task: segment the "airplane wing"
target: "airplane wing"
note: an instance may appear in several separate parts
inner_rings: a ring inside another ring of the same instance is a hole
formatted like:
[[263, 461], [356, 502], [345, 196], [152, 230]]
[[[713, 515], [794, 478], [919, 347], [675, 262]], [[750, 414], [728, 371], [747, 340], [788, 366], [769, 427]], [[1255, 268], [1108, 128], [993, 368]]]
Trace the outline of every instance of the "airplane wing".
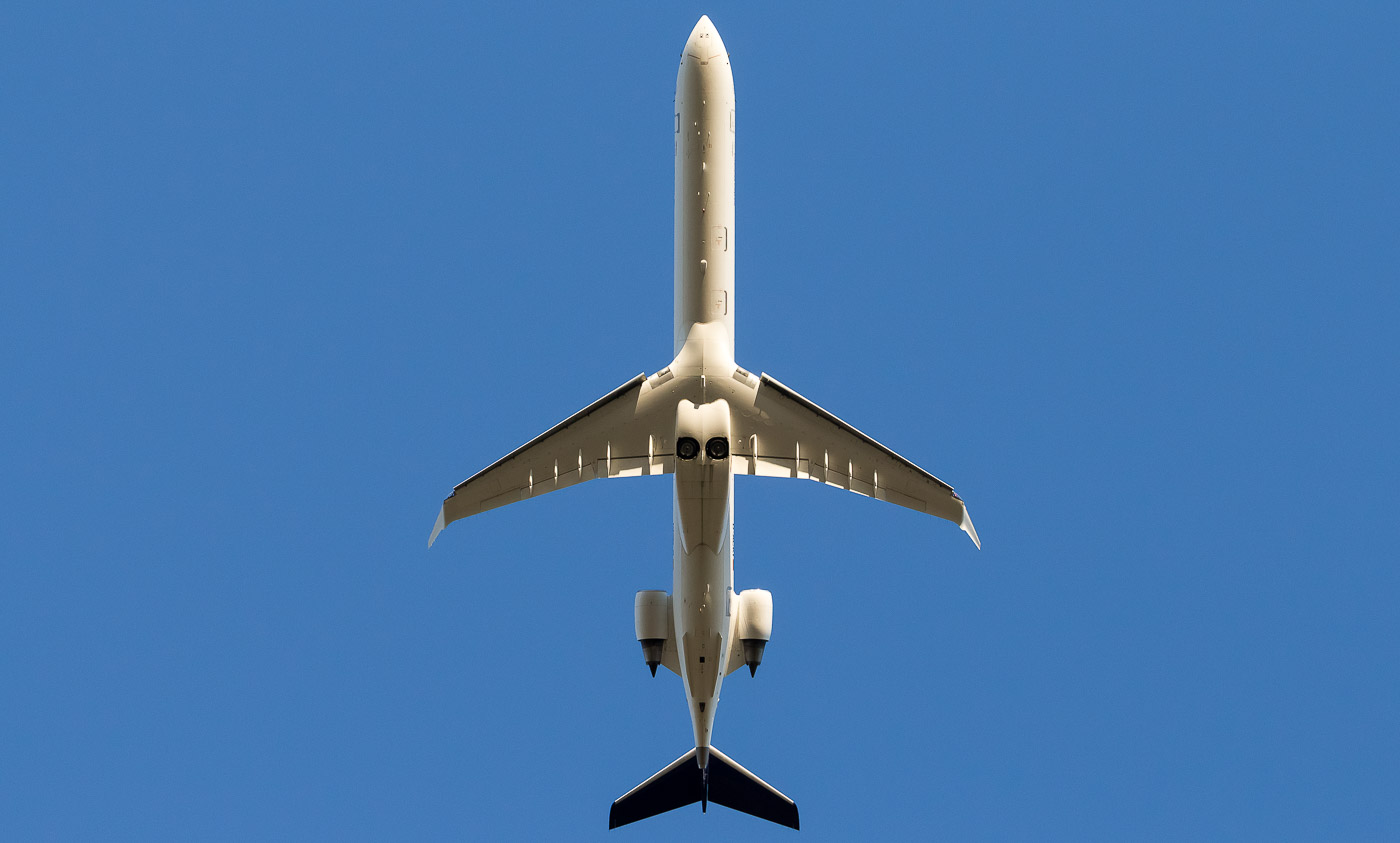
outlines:
[[760, 377], [752, 408], [739, 406], [730, 445], [736, 474], [811, 479], [958, 523], [980, 549], [980, 541], [964, 504], [952, 487], [766, 374]]
[[643, 395], [651, 390], [643, 373], [638, 376], [456, 486], [444, 503], [429, 539], [429, 547], [446, 525], [465, 517], [596, 478], [668, 474], [675, 472], [671, 439], [652, 435], [660, 416], [648, 409]]

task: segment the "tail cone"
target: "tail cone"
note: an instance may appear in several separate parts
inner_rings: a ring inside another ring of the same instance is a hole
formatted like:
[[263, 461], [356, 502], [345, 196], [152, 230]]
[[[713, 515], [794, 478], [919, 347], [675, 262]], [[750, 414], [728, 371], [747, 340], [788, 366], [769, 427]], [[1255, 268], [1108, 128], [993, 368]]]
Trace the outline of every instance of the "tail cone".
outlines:
[[762, 661], [767, 642], [763, 639], [742, 639], [743, 654], [745, 663], [749, 668], [752, 676], [756, 673], [756, 669]]
[[655, 677], [657, 666], [661, 663], [665, 639], [660, 639], [652, 638], [650, 639], [639, 639], [644, 655], [644, 661], [650, 669], [653, 676]]

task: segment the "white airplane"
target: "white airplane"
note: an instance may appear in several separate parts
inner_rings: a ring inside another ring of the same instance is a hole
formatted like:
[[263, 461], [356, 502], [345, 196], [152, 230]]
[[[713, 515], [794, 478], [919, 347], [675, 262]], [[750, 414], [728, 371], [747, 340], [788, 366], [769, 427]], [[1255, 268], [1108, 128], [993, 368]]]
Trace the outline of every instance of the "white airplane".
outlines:
[[734, 206], [735, 108], [733, 77], [726, 48], [708, 17], [701, 17], [687, 40], [678, 73], [675, 100], [674, 360], [654, 375], [639, 375], [455, 487], [442, 506], [428, 543], [448, 524], [471, 515], [594, 479], [674, 474], [673, 591], [638, 591], [634, 606], [636, 635], [653, 676], [659, 664], [681, 676], [693, 726], [694, 748], [612, 803], [610, 829], [690, 804], [712, 802], [796, 829], [799, 815], [793, 801], [724, 755], [710, 741], [723, 677], [744, 665], [754, 674], [772, 632], [772, 597], [759, 588], [734, 593], [732, 560], [733, 486], [735, 474], [810, 479], [955, 522], [981, 547], [964, 503], [950, 486], [767, 375], [755, 375], [735, 363]]

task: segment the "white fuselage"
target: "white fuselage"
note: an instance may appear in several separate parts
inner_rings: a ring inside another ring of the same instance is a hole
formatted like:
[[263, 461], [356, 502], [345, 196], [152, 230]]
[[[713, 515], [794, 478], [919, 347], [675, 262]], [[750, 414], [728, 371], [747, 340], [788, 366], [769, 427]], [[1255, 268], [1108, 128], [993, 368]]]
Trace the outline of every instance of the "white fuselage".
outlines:
[[678, 660], [702, 768], [707, 761], [715, 709], [729, 661], [734, 619], [733, 566], [732, 562], [733, 474], [730, 459], [712, 460], [702, 449], [713, 436], [729, 437], [730, 415], [724, 400], [707, 396], [706, 378], [730, 378], [734, 372], [734, 218], [735, 104], [733, 78], [727, 51], [707, 17], [696, 26], [685, 47], [678, 74], [675, 99], [675, 165], [674, 376], [696, 380], [701, 402], [682, 401], [677, 414], [677, 437], [690, 435], [703, 446], [697, 459], [678, 462], [675, 475], [673, 612]]

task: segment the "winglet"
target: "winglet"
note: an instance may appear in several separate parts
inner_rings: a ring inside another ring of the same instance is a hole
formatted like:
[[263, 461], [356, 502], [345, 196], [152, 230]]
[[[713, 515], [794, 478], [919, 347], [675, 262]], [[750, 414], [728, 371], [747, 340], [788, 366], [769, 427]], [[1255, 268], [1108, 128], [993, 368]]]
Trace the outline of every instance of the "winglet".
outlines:
[[964, 504], [962, 518], [960, 524], [960, 528], [969, 535], [979, 551], [981, 547], [979, 537], [973, 525], [969, 514]]
[[428, 547], [432, 546], [436, 538], [445, 526], [445, 510], [441, 508], [428, 542]]

